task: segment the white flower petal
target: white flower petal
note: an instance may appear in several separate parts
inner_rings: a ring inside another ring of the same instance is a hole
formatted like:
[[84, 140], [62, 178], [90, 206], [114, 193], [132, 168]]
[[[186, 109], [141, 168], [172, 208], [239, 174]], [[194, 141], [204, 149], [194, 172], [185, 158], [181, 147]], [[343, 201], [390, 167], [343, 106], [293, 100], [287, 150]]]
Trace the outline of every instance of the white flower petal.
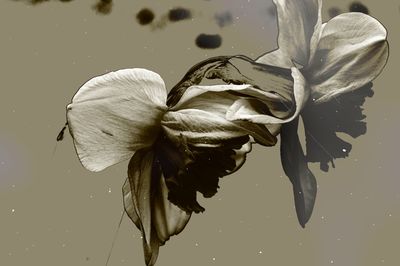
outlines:
[[263, 55], [256, 59], [256, 62], [259, 63], [263, 64], [276, 66], [284, 68], [290, 68], [294, 66], [294, 62], [291, 61], [290, 55], [286, 54], [282, 49], [278, 48], [279, 49], [274, 50]]
[[154, 196], [153, 200], [152, 219], [153, 226], [157, 233], [157, 236], [163, 245], [171, 236], [179, 234], [185, 227], [189, 220], [191, 215], [182, 210], [168, 200], [168, 189], [165, 183], [164, 177], [162, 175], [158, 183], [157, 187], [155, 188], [157, 192]]
[[294, 87], [295, 109], [294, 113], [290, 116], [286, 118], [279, 118], [262, 112], [261, 108], [257, 108], [260, 102], [258, 99], [253, 99], [245, 98], [236, 100], [234, 104], [230, 108], [227, 113], [227, 119], [234, 121], [237, 120], [252, 121], [250, 122], [261, 124], [277, 124], [286, 123], [291, 121], [297, 117], [308, 99], [309, 95], [309, 90], [306, 86], [305, 80], [301, 73], [298, 69], [293, 67], [292, 69], [292, 74], [294, 81]]
[[266, 127], [242, 121], [228, 121], [225, 117], [220, 114], [196, 109], [184, 109], [182, 110], [168, 112], [164, 117], [162, 123], [163, 128], [169, 137], [176, 142], [180, 142], [184, 141], [190, 144], [203, 146], [208, 144], [212, 146], [219, 145], [221, 141], [247, 135], [253, 136], [260, 144], [267, 145], [274, 145], [276, 142], [276, 138], [270, 134]]
[[294, 61], [304, 66], [308, 64], [309, 60], [312, 56], [320, 35], [321, 21], [321, 8], [322, 4], [321, 0], [274, 0], [277, 9], [278, 23], [278, 50], [271, 53], [267, 53], [256, 60], [259, 63], [270, 64], [287, 68], [292, 66], [291, 61]]
[[386, 30], [380, 22], [370, 16], [360, 13], [346, 13], [335, 17], [327, 23], [323, 30], [321, 37], [313, 62], [306, 71], [305, 75], [312, 88], [312, 96], [316, 99], [316, 103], [330, 100], [335, 96], [361, 87], [378, 76], [386, 64], [389, 52], [386, 38], [387, 34]]
[[79, 158], [84, 166], [91, 171], [99, 171], [109, 166], [130, 158], [136, 150], [151, 145], [157, 136], [160, 125], [160, 120], [166, 109], [166, 89], [163, 81], [158, 74], [144, 69], [124, 69], [91, 79], [82, 86], [75, 95], [67, 108], [67, 114], [68, 124]]

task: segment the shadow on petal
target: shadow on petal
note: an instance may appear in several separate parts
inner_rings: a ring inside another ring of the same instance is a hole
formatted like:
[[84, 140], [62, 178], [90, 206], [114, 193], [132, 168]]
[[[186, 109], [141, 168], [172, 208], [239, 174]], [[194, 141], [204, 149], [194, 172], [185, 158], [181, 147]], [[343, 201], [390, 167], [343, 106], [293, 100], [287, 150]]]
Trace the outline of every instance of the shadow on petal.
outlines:
[[306, 157], [308, 162], [319, 162], [321, 170], [325, 171], [329, 171], [329, 161], [335, 168], [334, 159], [347, 157], [352, 148], [351, 144], [340, 138], [337, 134], [339, 132], [344, 133], [354, 138], [358, 137], [366, 133], [366, 124], [362, 106], [366, 98], [373, 96], [372, 83], [369, 83], [359, 89], [334, 97], [331, 101], [318, 104], [309, 103], [303, 111], [302, 116], [305, 128], [306, 140]]

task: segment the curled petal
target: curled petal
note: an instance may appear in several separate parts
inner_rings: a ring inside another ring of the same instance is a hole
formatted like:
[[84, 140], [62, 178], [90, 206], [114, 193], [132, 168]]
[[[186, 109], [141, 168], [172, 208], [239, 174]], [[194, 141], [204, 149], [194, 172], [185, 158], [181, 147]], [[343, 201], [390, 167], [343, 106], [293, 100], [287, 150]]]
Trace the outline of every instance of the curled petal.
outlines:
[[75, 147], [81, 163], [88, 169], [92, 171], [99, 171], [109, 166], [130, 158], [136, 150], [149, 146], [154, 142], [160, 127], [160, 120], [166, 109], [166, 89], [163, 81], [158, 74], [144, 69], [124, 69], [91, 79], [82, 86], [72, 99], [72, 103], [67, 106], [67, 116], [69, 128], [74, 140]]
[[309, 91], [306, 87], [306, 83], [304, 78], [301, 73], [297, 68], [293, 67], [292, 70], [292, 75], [294, 82], [294, 89], [295, 110], [293, 114], [286, 118], [280, 118], [270, 114], [267, 111], [271, 110], [271, 108], [265, 108], [264, 103], [258, 99], [244, 98], [238, 99], [230, 108], [227, 113], [227, 119], [234, 121], [239, 120], [250, 121], [254, 123], [265, 124], [276, 124], [287, 123], [291, 121], [297, 117], [300, 113], [307, 101], [309, 96]]
[[[172, 107], [179, 102], [182, 103], [188, 101], [192, 98], [198, 96], [194, 85], [210, 85], [210, 82], [215, 85], [228, 84], [237, 84], [235, 85], [247, 84], [253, 86], [248, 88], [244, 87], [229, 88], [229, 91], [245, 95], [260, 98], [267, 102], [278, 103], [283, 101], [290, 104], [293, 93], [293, 81], [290, 70], [283, 68], [257, 63], [245, 56], [238, 55], [236, 56], [230, 56], [211, 58], [204, 61], [192, 67], [182, 80], [171, 90], [168, 96], [168, 105]], [[225, 87], [213, 87], [220, 91], [228, 91]], [[211, 86], [208, 90], [212, 90]], [[191, 92], [188, 91], [190, 87]], [[185, 99], [180, 98], [185, 97]]]
[[141, 230], [143, 238], [143, 245], [146, 265], [154, 265], [157, 259], [159, 247], [163, 245], [171, 236], [179, 233], [183, 230], [190, 218], [190, 215], [171, 203], [168, 199], [168, 190], [166, 186], [165, 181], [161, 174], [161, 169], [154, 159], [154, 154], [152, 151], [140, 150], [135, 153], [130, 162], [128, 168], [128, 181], [123, 188], [125, 210], [137, 227]]
[[201, 145], [218, 146], [221, 141], [242, 136], [249, 135], [253, 136], [260, 144], [270, 146], [276, 144], [276, 137], [271, 134], [265, 126], [255, 124], [242, 121], [229, 121], [224, 117], [218, 114], [211, 112], [195, 109], [185, 109], [177, 111], [169, 112], [164, 116], [162, 123], [163, 128], [169, 137], [176, 142], [180, 142], [182, 138], [188, 143], [192, 145]]
[[278, 25], [278, 50], [263, 55], [256, 60], [258, 63], [269, 64], [289, 68], [294, 65], [290, 61], [294, 61], [302, 66], [306, 66], [312, 57], [320, 35], [321, 23], [321, 9], [322, 5], [321, 0], [274, 0], [277, 9]]
[[375, 19], [370, 16], [360, 13], [346, 13], [335, 17], [327, 23], [322, 32], [315, 56], [310, 66], [304, 72], [309, 82], [312, 89], [312, 95], [316, 103], [325, 102], [340, 94], [357, 89], [370, 82], [378, 76], [386, 64], [389, 53], [388, 44], [386, 39], [387, 33], [385, 28]]

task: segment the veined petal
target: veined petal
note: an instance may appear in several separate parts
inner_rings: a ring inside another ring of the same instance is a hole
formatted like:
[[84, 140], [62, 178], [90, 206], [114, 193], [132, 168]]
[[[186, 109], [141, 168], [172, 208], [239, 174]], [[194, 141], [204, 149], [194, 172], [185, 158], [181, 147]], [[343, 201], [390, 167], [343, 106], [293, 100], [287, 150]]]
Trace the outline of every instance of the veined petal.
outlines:
[[165, 184], [165, 181], [161, 174], [161, 170], [158, 164], [154, 160], [154, 151], [138, 150], [130, 161], [128, 169], [128, 179], [123, 188], [125, 210], [137, 227], [141, 230], [143, 238], [143, 245], [146, 265], [154, 265], [157, 259], [159, 247], [163, 245], [171, 236], [180, 233], [186, 225], [190, 217], [190, 215], [168, 201], [168, 190]]
[[217, 113], [210, 112], [197, 109], [185, 109], [177, 111], [169, 111], [164, 117], [162, 123], [163, 128], [169, 138], [176, 142], [179, 142], [183, 140], [192, 145], [205, 146], [203, 145], [214, 146], [219, 146], [221, 141], [247, 135], [251, 135], [261, 144], [270, 146], [276, 144], [276, 138], [269, 132], [267, 128], [263, 126], [241, 121], [229, 121], [224, 117]]
[[298, 69], [293, 67], [292, 70], [292, 74], [294, 82], [294, 91], [295, 109], [294, 113], [290, 116], [286, 118], [280, 118], [267, 113], [263, 109], [262, 103], [258, 99], [244, 98], [238, 99], [230, 108], [227, 113], [227, 119], [234, 121], [239, 120], [250, 121], [254, 123], [263, 124], [276, 124], [287, 123], [291, 121], [297, 117], [300, 113], [308, 99], [310, 92], [307, 86], [304, 78], [301, 73]]
[[272, 65], [284, 68], [290, 68], [295, 66], [294, 62], [291, 59], [290, 55], [285, 53], [283, 49], [277, 48], [279, 49], [274, 50], [263, 55], [256, 59], [256, 62], [259, 63], [268, 65]]
[[166, 110], [166, 89], [163, 81], [158, 74], [144, 69], [124, 69], [93, 78], [84, 84], [73, 97], [72, 103], [67, 106], [67, 116], [69, 129], [73, 137], [76, 150], [82, 164], [91, 171], [99, 171], [109, 166], [130, 158], [136, 150], [146, 147], [151, 145], [157, 137], [161, 118]]
[[263, 55], [255, 61], [259, 63], [269, 64], [289, 68], [294, 65], [290, 61], [295, 61], [303, 66], [307, 65], [314, 52], [320, 34], [321, 22], [321, 12], [322, 0], [274, 0], [277, 9], [278, 25], [278, 50]]
[[388, 45], [386, 38], [387, 34], [386, 30], [382, 24], [372, 17], [361, 13], [346, 13], [335, 17], [328, 22], [324, 28], [321, 37], [313, 62], [305, 72], [306, 77], [312, 88], [312, 96], [316, 103], [325, 102], [340, 94], [359, 88], [376, 78], [381, 72], [386, 64], [389, 52]]
[[[239, 85], [244, 84], [252, 85], [252, 87], [221, 88], [215, 87], [213, 88], [219, 91], [226, 91], [228, 90], [259, 98], [266, 102], [279, 103], [283, 101], [290, 103], [293, 95], [293, 81], [290, 69], [283, 68], [257, 63], [245, 56], [238, 55], [236, 56], [230, 56], [211, 58], [204, 61], [192, 67], [182, 80], [171, 90], [168, 96], [168, 105], [172, 107], [178, 103], [186, 102], [199, 94], [193, 92], [197, 90], [193, 87], [196, 85], [209, 85], [214, 82], [210, 85], [233, 84]], [[206, 92], [212, 90], [211, 86]], [[181, 99], [183, 95], [186, 99]], [[192, 91], [188, 92], [189, 87]]]
[[153, 216], [152, 220], [153, 226], [162, 245], [169, 240], [171, 236], [179, 234], [185, 227], [189, 220], [191, 215], [181, 209], [172, 203], [168, 199], [168, 189], [166, 185], [165, 180], [162, 175], [155, 187], [156, 191], [154, 195], [153, 210], [152, 214]]

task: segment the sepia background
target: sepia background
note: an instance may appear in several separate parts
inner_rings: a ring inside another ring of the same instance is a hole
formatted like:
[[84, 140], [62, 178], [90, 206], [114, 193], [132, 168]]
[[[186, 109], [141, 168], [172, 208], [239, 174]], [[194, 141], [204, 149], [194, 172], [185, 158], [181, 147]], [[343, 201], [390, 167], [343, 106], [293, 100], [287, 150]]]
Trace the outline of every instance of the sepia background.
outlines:
[[[108, 266], [144, 265], [140, 233], [128, 218], [123, 219], [120, 230], [116, 233], [122, 210], [121, 188], [126, 176], [126, 162], [99, 173], [91, 173], [80, 165], [68, 133], [63, 142], [55, 143], [56, 136], [65, 123], [65, 108], [80, 85], [90, 78], [112, 70], [135, 67], [148, 68], [160, 74], [170, 89], [193, 64], [214, 55], [244, 54], [253, 58], [276, 47], [277, 26], [270, 0], [232, 1], [224, 0], [168, 1], [120, 0], [115, 2], [109, 15], [98, 13], [92, 8], [96, 1], [50, 1], [34, 5], [26, 1], [0, 0], [0, 69], [0, 265], [98, 266], [105, 265], [115, 235], [115, 243]], [[371, 15], [377, 18], [387, 27], [391, 54], [385, 70], [374, 83], [375, 95], [364, 104], [369, 129], [366, 134], [352, 141], [353, 149], [349, 158], [336, 160], [336, 168], [324, 173], [312, 164], [319, 186], [314, 214], [304, 230], [299, 226], [294, 209], [291, 184], [284, 175], [280, 163], [278, 146], [266, 149], [255, 147], [240, 171], [220, 181], [221, 188], [215, 197], [200, 202], [207, 210], [202, 214], [194, 215], [185, 230], [161, 248], [157, 265], [165, 266], [180, 265], [305, 265], [309, 266], [342, 265], [360, 266], [399, 265], [400, 214], [399, 145], [399, 94], [400, 0], [363, 0]], [[196, 46], [195, 40], [200, 33], [221, 35], [222, 43], [218, 49], [202, 49]], [[192, 19], [176, 22], [167, 21], [168, 10], [176, 6], [191, 9]], [[155, 19], [151, 25], [140, 25], [135, 16], [144, 6], [154, 11]], [[325, 0], [324, 5], [324, 18], [329, 19], [328, 11], [332, 6], [347, 12], [350, 1]], [[226, 25], [215, 19], [215, 14], [232, 14]]]

